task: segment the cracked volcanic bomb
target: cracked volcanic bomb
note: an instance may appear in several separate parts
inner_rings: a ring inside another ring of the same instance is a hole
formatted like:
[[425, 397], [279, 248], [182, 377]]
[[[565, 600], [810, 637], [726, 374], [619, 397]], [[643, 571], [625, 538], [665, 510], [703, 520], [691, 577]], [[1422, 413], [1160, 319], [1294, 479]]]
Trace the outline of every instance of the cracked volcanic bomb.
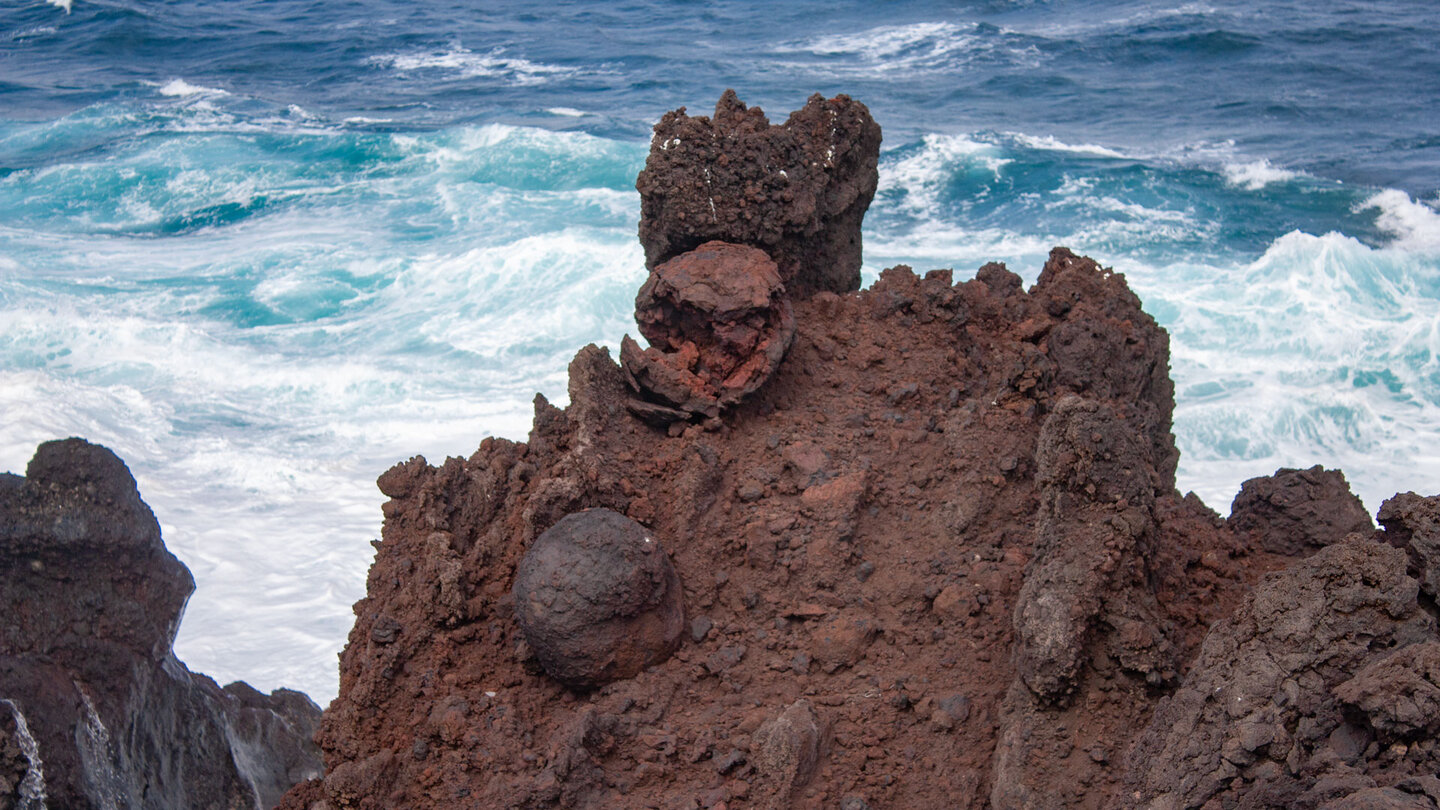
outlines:
[[[1118, 273], [1057, 247], [1031, 289], [997, 263], [956, 284], [949, 270], [886, 269], [870, 289], [859, 292], [860, 219], [874, 192], [879, 130], [860, 103], [816, 96], [779, 127], [726, 92], [711, 119], [670, 112], [659, 122], [639, 188], [649, 277], [636, 305], [649, 350], [627, 340], [619, 365], [599, 347], [583, 347], [570, 365], [568, 408], [538, 398], [528, 442], [486, 439], [472, 456], [433, 466], [417, 456], [383, 474], [384, 533], [342, 662], [340, 694], [321, 719], [327, 775], [290, 791], [284, 808], [523, 808], [1434, 807], [1440, 799], [1440, 670], [1434, 610], [1440, 499], [1406, 494], [1386, 503], [1378, 532], [1335, 470], [1288, 470], [1246, 483], [1228, 521], [1176, 488], [1168, 339]], [[653, 538], [673, 564], [674, 578], [626, 551], [616, 565], [555, 572], [543, 586], [586, 592], [613, 615], [638, 616], [678, 581], [658, 624], [684, 616], [677, 648], [666, 631], [638, 670], [623, 642], [579, 633], [584, 660], [605, 676], [572, 678], [528, 626], [564, 604], [523, 582], [526, 554], [569, 520], [613, 513], [616, 530]]]

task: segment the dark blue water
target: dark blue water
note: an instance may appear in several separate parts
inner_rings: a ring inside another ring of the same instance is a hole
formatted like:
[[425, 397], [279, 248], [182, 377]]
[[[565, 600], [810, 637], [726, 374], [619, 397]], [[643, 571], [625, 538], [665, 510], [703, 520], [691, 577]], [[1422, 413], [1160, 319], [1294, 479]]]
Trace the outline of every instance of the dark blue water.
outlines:
[[[866, 101], [894, 139], [910, 139], [927, 132], [1021, 131], [1153, 152], [1202, 143], [1233, 144], [1238, 153], [1348, 183], [1399, 188], [1422, 199], [1440, 192], [1440, 51], [1431, 2], [1294, 2], [1165, 4], [1141, 2], [836, 3], [674, 2], [566, 3], [311, 2], [258, 0], [77, 3], [69, 16], [42, 2], [10, 2], [0, 13], [0, 96], [8, 119], [50, 118], [97, 103], [144, 97], [144, 83], [179, 77], [282, 109], [295, 104], [333, 121], [358, 116], [392, 119], [407, 126], [494, 122], [578, 129], [607, 137], [642, 138], [659, 113], [683, 104], [703, 111], [726, 86], [768, 109], [789, 110], [808, 92], [847, 93]], [[595, 121], [557, 122], [545, 110], [569, 105], [593, 112]]]
[[131, 463], [174, 548], [201, 583], [180, 636], [181, 657], [214, 675], [334, 692], [334, 655], [348, 627], [380, 519], [373, 477], [409, 454], [468, 455], [485, 434], [524, 437], [534, 391], [563, 402], [565, 364], [581, 344], [617, 345], [643, 274], [633, 177], [644, 164], [651, 123], [677, 105], [704, 114], [727, 86], [778, 120], [812, 93], [847, 93], [865, 102], [885, 130], [880, 188], [866, 224], [866, 278], [894, 263], [968, 271], [997, 259], [1033, 280], [1049, 247], [1062, 243], [1120, 269], [1172, 335], [1181, 482], [1223, 512], [1240, 481], [1285, 465], [1341, 465], [1371, 508], [1397, 489], [1433, 490], [1440, 473], [1440, 42], [1432, 3], [964, 3], [553, 2], [548, 4], [219, 0], [175, 2], [13, 0], [0, 7], [0, 446], [0, 468], [21, 469], [37, 441], [76, 433], [109, 444]]

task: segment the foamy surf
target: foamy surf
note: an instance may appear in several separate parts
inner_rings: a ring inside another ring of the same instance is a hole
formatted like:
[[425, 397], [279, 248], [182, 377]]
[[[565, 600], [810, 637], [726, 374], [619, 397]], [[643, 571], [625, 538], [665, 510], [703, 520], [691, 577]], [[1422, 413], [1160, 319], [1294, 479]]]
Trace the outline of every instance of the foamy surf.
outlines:
[[193, 85], [181, 78], [175, 78], [158, 87], [158, 91], [162, 96], [171, 97], [187, 97], [203, 95], [218, 96], [228, 95], [228, 92], [222, 89]]
[[[153, 140], [98, 171], [69, 167], [0, 178], [0, 207], [30, 229], [0, 228], [0, 300], [5, 302], [6, 341], [0, 361], [0, 468], [22, 471], [36, 443], [78, 433], [112, 448], [130, 464], [174, 551], [191, 568], [198, 584], [175, 648], [188, 664], [220, 679], [244, 678], [263, 690], [292, 685], [323, 701], [337, 690], [333, 660], [353, 619], [348, 606], [361, 596], [382, 499], [372, 482], [391, 464], [420, 452], [433, 460], [469, 455], [484, 436], [526, 437], [536, 390], [562, 405], [566, 400], [565, 368], [584, 343], [615, 346], [632, 324], [630, 306], [645, 269], [633, 231], [639, 204], [629, 190], [644, 147], [578, 134], [488, 124], [413, 135], [333, 131], [318, 136], [275, 134], [266, 153], [243, 134], [220, 132]], [[105, 216], [57, 215], [51, 200], [63, 197]], [[213, 211], [202, 228], [161, 227]]]
[[1240, 163], [1227, 163], [1221, 169], [1229, 184], [1252, 191], [1263, 189], [1270, 184], [1292, 180], [1297, 176], [1295, 172], [1275, 167], [1266, 159]]
[[1423, 279], [1435, 276], [1436, 261], [1401, 249], [1374, 249], [1341, 234], [1312, 235], [1295, 231], [1278, 239], [1263, 256], [1241, 269], [1240, 284], [1233, 268], [1180, 266], [1144, 273], [1138, 286], [1148, 303], [1158, 304], [1172, 336], [1172, 367], [1177, 386], [1175, 430], [1182, 452], [1180, 482], [1218, 508], [1228, 503], [1240, 479], [1272, 473], [1278, 466], [1307, 467], [1317, 463], [1345, 469], [1353, 488], [1373, 511], [1390, 495], [1440, 478], [1440, 301]]
[[542, 84], [556, 78], [575, 75], [577, 71], [572, 68], [532, 61], [521, 56], [507, 55], [507, 48], [498, 47], [479, 54], [459, 46], [453, 46], [448, 50], [383, 54], [368, 59], [369, 64], [389, 68], [402, 73], [425, 71], [439, 71], [450, 72], [466, 78], [495, 79], [521, 86]]
[[1016, 65], [1032, 63], [1040, 58], [1035, 39], [1005, 29], [982, 32], [975, 22], [930, 21], [898, 25], [881, 26], [855, 33], [832, 34], [781, 43], [776, 49], [782, 54], [810, 56], [813, 61], [787, 61], [782, 64], [787, 69], [857, 78], [889, 74], [924, 75], [955, 71], [979, 60], [999, 60]]
[[1377, 210], [1377, 226], [1392, 236], [1394, 246], [1403, 250], [1422, 252], [1428, 254], [1440, 254], [1440, 213], [1427, 204], [1414, 200], [1405, 192], [1395, 189], [1386, 189], [1371, 196], [1355, 207], [1360, 211]]
[[64, 10], [67, 15], [72, 12], [72, 0], [45, 0], [51, 5]]

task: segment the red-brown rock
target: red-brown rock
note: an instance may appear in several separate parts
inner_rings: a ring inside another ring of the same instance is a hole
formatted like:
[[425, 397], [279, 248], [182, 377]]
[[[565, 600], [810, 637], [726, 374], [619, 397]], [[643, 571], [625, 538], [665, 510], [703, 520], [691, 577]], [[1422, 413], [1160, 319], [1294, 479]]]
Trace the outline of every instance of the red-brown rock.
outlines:
[[[870, 289], [851, 295], [849, 276], [806, 271], [806, 257], [833, 268], [842, 230], [775, 203], [768, 172], [825, 140], [834, 101], [807, 106], [812, 138], [773, 126], [727, 94], [713, 122], [671, 113], [661, 125], [640, 187], [646, 212], [641, 232], [652, 268], [713, 238], [767, 250], [792, 298], [796, 336], [765, 383], [722, 409], [718, 390], [688, 384], [638, 402], [635, 343], [622, 353], [625, 370], [592, 345], [570, 364], [570, 405], [561, 411], [537, 397], [535, 427], [525, 444], [487, 439], [471, 458], [409, 462], [384, 475], [385, 531], [342, 663], [342, 686], [319, 735], [331, 770], [323, 783], [332, 810], [369, 807], [906, 808], [1316, 807], [1328, 801], [1403, 801], [1425, 795], [1422, 770], [1436, 767], [1429, 676], [1383, 683], [1399, 662], [1426, 663], [1436, 632], [1399, 550], [1354, 537], [1296, 563], [1263, 526], [1238, 532], [1196, 498], [1176, 493], [1168, 339], [1118, 273], [1057, 247], [1032, 288], [997, 263], [956, 284], [951, 270], [885, 269]], [[544, 673], [516, 625], [510, 589], [524, 549], [563, 515], [598, 506], [629, 516], [665, 538], [694, 620], [674, 654], [635, 675], [577, 695]], [[657, 280], [640, 300], [642, 325], [687, 374], [742, 353], [708, 348], [745, 340], [689, 337], [712, 327], [716, 304], [688, 322]], [[1425, 505], [1406, 502], [1385, 533], [1398, 546], [1427, 531]], [[717, 404], [698, 425], [676, 406], [698, 391]], [[446, 570], [451, 596], [438, 606], [430, 570]]]
[[636, 298], [636, 321], [651, 347], [643, 350], [627, 336], [622, 340], [621, 359], [633, 388], [674, 412], [667, 418], [664, 410], [639, 406], [635, 412], [669, 421], [694, 415], [713, 417], [758, 389], [774, 372], [794, 338], [796, 319], [775, 265], [762, 250], [714, 240], [655, 267]]

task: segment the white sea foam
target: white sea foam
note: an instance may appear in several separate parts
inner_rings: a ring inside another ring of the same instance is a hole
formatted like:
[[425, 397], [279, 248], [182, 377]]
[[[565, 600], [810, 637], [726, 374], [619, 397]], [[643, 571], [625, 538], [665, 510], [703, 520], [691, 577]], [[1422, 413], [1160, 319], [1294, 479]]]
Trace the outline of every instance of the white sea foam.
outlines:
[[49, 4], [64, 10], [67, 15], [72, 12], [72, 0], [46, 0]]
[[1219, 13], [1217, 8], [1205, 3], [1187, 3], [1176, 7], [1151, 6], [1147, 5], [1132, 14], [1112, 17], [1093, 13], [1075, 15], [1062, 22], [1049, 22], [1036, 25], [1029, 24], [1022, 26], [1025, 33], [1052, 38], [1079, 38], [1102, 32], [1130, 29], [1150, 23], [1180, 17], [1210, 17]]
[[0, 41], [15, 41], [22, 40], [33, 37], [45, 36], [57, 33], [58, 29], [53, 26], [46, 25], [17, 29], [7, 33], [0, 35]]
[[902, 157], [896, 151], [882, 155], [878, 193], [897, 195], [901, 206], [916, 215], [933, 217], [937, 214], [945, 186], [958, 171], [979, 170], [998, 177], [1005, 166], [1014, 161], [1001, 155], [1001, 150], [993, 144], [984, 143], [963, 135], [926, 134], [918, 150]]
[[813, 53], [830, 55], [839, 54], [852, 54], [876, 61], [902, 55], [918, 46], [927, 47], [931, 55], [941, 55], [958, 49], [971, 41], [969, 34], [977, 28], [975, 23], [961, 24], [947, 22], [925, 22], [905, 25], [876, 27], [863, 32], [820, 36], [806, 41], [798, 46]]
[[1373, 195], [1357, 206], [1357, 210], [1378, 209], [1377, 226], [1394, 237], [1393, 246], [1407, 250], [1428, 253], [1440, 253], [1440, 213], [1430, 206], [1413, 199], [1402, 190], [1386, 189]]
[[1220, 169], [1230, 185], [1253, 191], [1261, 189], [1273, 183], [1289, 181], [1294, 179], [1298, 176], [1296, 172], [1272, 166], [1269, 160], [1262, 159], [1253, 161], [1238, 163], [1226, 163]]
[[181, 78], [175, 78], [160, 86], [158, 91], [162, 96], [173, 97], [185, 97], [205, 95], [212, 96], [222, 96], [229, 95], [227, 91], [222, 89], [193, 85]]
[[971, 22], [934, 21], [872, 28], [860, 32], [832, 34], [781, 43], [776, 49], [781, 53], [799, 53], [822, 58], [819, 62], [778, 61], [777, 66], [790, 70], [821, 71], [831, 75], [865, 77], [887, 73], [928, 73], [953, 71], [978, 58], [994, 58], [998, 56], [1018, 65], [1038, 64], [1039, 54], [1033, 44], [1004, 29], [994, 34], [980, 34], [978, 24]]
[[465, 78], [499, 79], [515, 85], [539, 85], [556, 78], [576, 75], [579, 71], [572, 68], [536, 62], [517, 56], [507, 55], [504, 47], [498, 47], [479, 54], [459, 46], [453, 46], [447, 50], [439, 51], [384, 54], [369, 58], [369, 64], [391, 68], [402, 73], [431, 70], [454, 72]]
[[904, 263], [920, 273], [935, 269], [953, 269], [956, 282], [968, 278], [982, 265], [994, 261], [1002, 262], [1028, 282], [1033, 284], [1050, 249], [1062, 240], [1052, 235], [1025, 235], [997, 228], [970, 229], [952, 225], [946, 226], [936, 223], [926, 223], [917, 230], [910, 232], [867, 232], [864, 237], [865, 261], [862, 273], [866, 284], [871, 283], [882, 269]]
[[588, 114], [584, 111], [569, 107], [550, 107], [545, 110], [554, 115], [565, 117], [582, 117]]
[[1440, 477], [1440, 300], [1419, 288], [1423, 278], [1435, 271], [1434, 262], [1397, 249], [1375, 250], [1350, 237], [1332, 233], [1321, 236], [1293, 232], [1276, 240], [1259, 260], [1240, 268], [1189, 265], [1140, 270], [1129, 277], [1172, 334], [1172, 367], [1177, 386], [1175, 430], [1181, 449], [1181, 487], [1195, 490], [1222, 513], [1244, 478], [1269, 474], [1281, 466], [1307, 467], [1317, 463], [1345, 470], [1352, 486], [1373, 512], [1393, 492], [1424, 487]]
[[1049, 151], [1094, 155], [1101, 157], [1122, 159], [1128, 157], [1123, 153], [1109, 147], [1092, 144], [1069, 144], [1061, 141], [1051, 136], [1035, 136], [1014, 132], [1004, 134], [1020, 145], [1031, 149]]
[[590, 342], [613, 346], [632, 324], [631, 301], [645, 271], [633, 230], [639, 204], [627, 187], [644, 154], [643, 145], [513, 127], [469, 127], [411, 136], [374, 135], [372, 147], [399, 158], [384, 174], [327, 176], [325, 164], [288, 167], [274, 157], [259, 159], [229, 132], [158, 142], [97, 175], [60, 167], [24, 189], [59, 197], [82, 190], [86, 208], [117, 210], [125, 228], [226, 202], [290, 194], [291, 208], [157, 241], [113, 231], [51, 232], [0, 226], [7, 263], [26, 272], [0, 275], [6, 335], [0, 373], [0, 469], [22, 470], [37, 442], [77, 434], [110, 446], [129, 463], [173, 550], [193, 571], [198, 585], [175, 645], [189, 666], [223, 680], [244, 678], [260, 688], [299, 687], [323, 702], [336, 692], [335, 656], [353, 620], [349, 606], [361, 595], [382, 499], [372, 482], [386, 467], [419, 451], [437, 463], [448, 455], [469, 455], [485, 435], [525, 438], [536, 390], [563, 404], [566, 367], [576, 348]]

